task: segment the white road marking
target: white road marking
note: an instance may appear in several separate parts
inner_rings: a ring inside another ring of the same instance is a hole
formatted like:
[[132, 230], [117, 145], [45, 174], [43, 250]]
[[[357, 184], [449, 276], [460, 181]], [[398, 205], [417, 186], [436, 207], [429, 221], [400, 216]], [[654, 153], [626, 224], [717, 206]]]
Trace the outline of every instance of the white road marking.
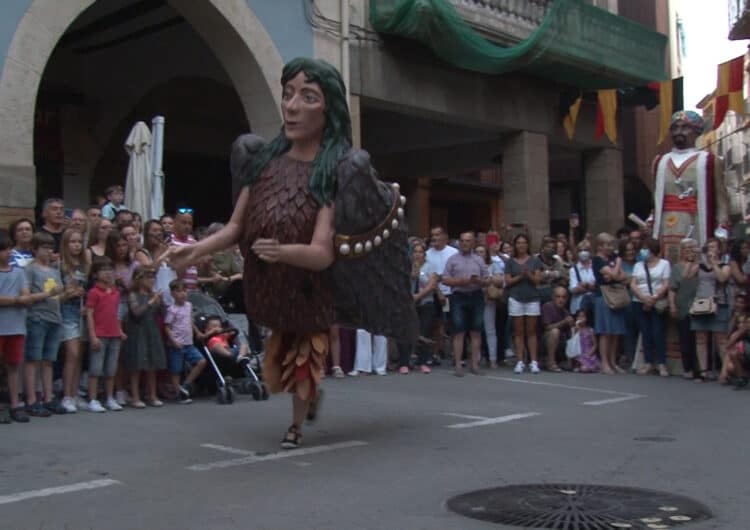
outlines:
[[612, 398], [603, 400], [583, 402], [583, 405], [592, 406], [599, 406], [604, 405], [626, 401], [642, 398], [646, 396], [635, 394], [630, 394], [622, 397], [616, 398]]
[[449, 416], [457, 417], [465, 419], [483, 420], [488, 419], [487, 417], [462, 414], [456, 413], [442, 413], [442, 415]]
[[80, 491], [100, 488], [120, 484], [121, 482], [111, 479], [100, 479], [91, 481], [72, 484], [61, 486], [21, 492], [4, 496], [0, 496], [0, 505], [23, 501], [28, 499], [37, 498]]
[[245, 450], [226, 446], [215, 444], [201, 444], [201, 447], [212, 449], [237, 455], [242, 456], [252, 456], [256, 454], [255, 452]]
[[472, 422], [455, 424], [446, 426], [448, 428], [457, 429], [461, 429], [479, 427], [490, 425], [499, 424], [540, 415], [538, 412], [531, 412], [529, 413], [522, 413], [509, 415], [493, 418], [487, 418], [477, 421]]
[[252, 453], [242, 458], [232, 459], [213, 462], [205, 464], [198, 464], [186, 467], [191, 471], [206, 471], [230, 467], [253, 464], [267, 461], [284, 459], [336, 450], [363, 446], [368, 445], [367, 442], [357, 441], [349, 441], [332, 444], [317, 446], [280, 452], [265, 454]]
[[603, 394], [617, 396], [621, 397], [596, 401], [586, 401], [581, 404], [591, 406], [599, 406], [647, 397], [646, 395], [624, 392], [596, 388], [567, 385], [562, 384], [537, 381], [531, 381], [523, 379], [508, 378], [493, 376], [487, 376], [487, 378], [497, 380], [509, 382], [553, 387], [573, 390], [584, 391]]

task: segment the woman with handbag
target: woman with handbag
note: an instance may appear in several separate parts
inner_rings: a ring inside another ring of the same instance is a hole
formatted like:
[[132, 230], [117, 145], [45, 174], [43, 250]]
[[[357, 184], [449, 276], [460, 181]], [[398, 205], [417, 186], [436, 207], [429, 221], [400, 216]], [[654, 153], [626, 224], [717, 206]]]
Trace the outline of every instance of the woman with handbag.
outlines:
[[484, 330], [487, 344], [490, 367], [494, 369], [498, 366], [497, 362], [498, 340], [496, 329], [496, 317], [497, 305], [504, 295], [503, 283], [505, 266], [502, 260], [493, 260], [489, 253], [487, 248], [482, 245], [475, 246], [475, 253], [481, 257], [487, 265], [490, 278], [490, 284], [483, 289], [485, 297], [484, 310]]
[[728, 282], [730, 275], [730, 267], [722, 261], [721, 246], [718, 239], [710, 238], [703, 247], [702, 261], [698, 268], [698, 285], [695, 297], [690, 307], [691, 323], [691, 330], [696, 333], [698, 371], [694, 375], [694, 382], [703, 382], [707, 379], [709, 334], [713, 336], [715, 346], [720, 355], [724, 354], [730, 314], [728, 292]]
[[698, 285], [698, 258], [700, 254], [697, 240], [688, 238], [682, 240], [680, 244], [680, 257], [678, 262], [671, 268], [669, 297], [670, 309], [670, 314], [677, 322], [680, 348], [683, 367], [683, 378], [688, 379], [694, 379], [696, 356], [696, 341], [695, 332], [691, 330], [691, 321], [689, 312], [691, 304], [695, 297]]
[[638, 375], [646, 375], [652, 372], [655, 353], [659, 376], [664, 377], [670, 376], [665, 364], [666, 360], [665, 320], [666, 312], [669, 306], [668, 294], [671, 269], [670, 263], [666, 260], [661, 258], [661, 250], [658, 240], [648, 239], [643, 243], [646, 250], [646, 259], [635, 264], [630, 282], [630, 288], [634, 296], [634, 308], [642, 339], [645, 363], [638, 371]]
[[595, 293], [594, 308], [595, 315], [594, 320], [595, 331], [599, 338], [599, 350], [602, 363], [602, 372], [609, 375], [625, 372], [617, 366], [616, 358], [618, 347], [619, 337], [625, 334], [624, 309], [630, 302], [630, 295], [624, 284], [626, 277], [622, 269], [621, 259], [614, 256], [614, 247], [615, 239], [611, 234], [601, 233], [596, 237], [597, 252], [592, 261], [592, 265], [597, 286]]

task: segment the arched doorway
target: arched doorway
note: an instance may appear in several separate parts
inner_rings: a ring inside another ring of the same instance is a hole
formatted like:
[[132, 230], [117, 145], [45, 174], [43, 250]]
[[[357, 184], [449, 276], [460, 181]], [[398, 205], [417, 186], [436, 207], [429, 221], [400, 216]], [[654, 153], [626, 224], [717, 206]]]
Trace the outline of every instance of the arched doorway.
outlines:
[[[75, 207], [88, 200], [89, 184], [97, 181], [94, 174], [120, 125], [148, 97], [171, 80], [203, 78], [213, 82], [214, 90], [202, 95], [226, 99], [227, 89], [233, 92], [231, 100], [240, 104], [232, 113], [240, 117], [244, 125], [265, 136], [275, 135], [280, 122], [277, 83], [282, 64], [281, 57], [263, 26], [252, 12], [245, 0], [206, 0], [198, 2], [175, 0], [71, 0], [64, 2], [34, 0], [19, 24], [9, 49], [0, 80], [0, 117], [3, 122], [0, 155], [6, 164], [19, 168], [19, 180], [15, 182], [13, 203], [32, 206], [35, 201], [36, 182], [31, 172], [39, 172], [40, 192], [76, 197]], [[167, 115], [167, 134], [180, 134], [179, 129], [170, 130]], [[227, 157], [228, 144], [222, 155]], [[137, 116], [147, 120], [152, 116]]]

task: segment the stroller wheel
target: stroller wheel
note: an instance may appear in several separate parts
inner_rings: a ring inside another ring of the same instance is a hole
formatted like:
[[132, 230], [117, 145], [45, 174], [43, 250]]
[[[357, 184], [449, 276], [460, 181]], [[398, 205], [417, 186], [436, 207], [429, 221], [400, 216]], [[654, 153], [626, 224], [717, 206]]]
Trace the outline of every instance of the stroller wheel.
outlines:
[[231, 404], [233, 401], [233, 392], [229, 386], [224, 386], [217, 389], [217, 402], [220, 404]]
[[267, 389], [265, 385], [261, 383], [262, 395], [262, 400], [268, 400], [269, 398], [269, 394]]
[[263, 389], [260, 383], [249, 383], [249, 392], [252, 396], [255, 401], [259, 401], [259, 400], [263, 399]]

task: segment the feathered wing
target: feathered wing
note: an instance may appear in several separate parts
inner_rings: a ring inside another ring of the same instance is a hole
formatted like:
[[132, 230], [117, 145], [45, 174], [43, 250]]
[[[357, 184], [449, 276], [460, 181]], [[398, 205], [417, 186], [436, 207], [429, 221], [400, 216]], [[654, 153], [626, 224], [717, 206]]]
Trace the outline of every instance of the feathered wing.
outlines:
[[[408, 231], [402, 216], [398, 216], [395, 229], [391, 222], [382, 230], [372, 234], [371, 245], [363, 246], [358, 253], [352, 247], [347, 255], [342, 255], [336, 248], [337, 258], [332, 267], [336, 321], [340, 324], [365, 329], [373, 333], [388, 336], [400, 342], [415, 343], [418, 332], [417, 317], [411, 293], [411, 261], [408, 254]], [[353, 149], [340, 161], [335, 206], [335, 228], [337, 234], [353, 236], [370, 232], [381, 224], [395, 209], [394, 200], [401, 209], [400, 198], [397, 188], [380, 180], [370, 161], [367, 151]]]

